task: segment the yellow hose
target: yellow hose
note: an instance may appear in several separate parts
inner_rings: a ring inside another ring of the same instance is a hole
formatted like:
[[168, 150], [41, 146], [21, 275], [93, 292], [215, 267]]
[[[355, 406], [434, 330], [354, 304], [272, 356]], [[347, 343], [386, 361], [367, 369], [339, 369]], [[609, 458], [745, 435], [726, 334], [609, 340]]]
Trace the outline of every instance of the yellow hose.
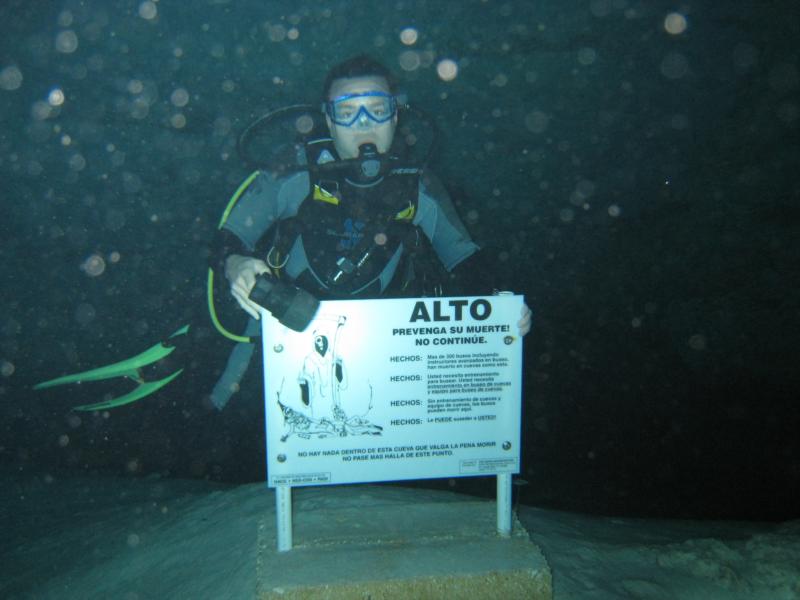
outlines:
[[[210, 317], [217, 331], [225, 337], [233, 341], [243, 343], [252, 343], [252, 338], [235, 334], [226, 329], [219, 320], [216, 313], [213, 288], [214, 282], [214, 273], [213, 269], [209, 267], [207, 281], [207, 304]], [[228, 203], [223, 213], [217, 228], [222, 229], [230, 213], [242, 195], [259, 174], [258, 170], [250, 174], [242, 183], [234, 193]]]

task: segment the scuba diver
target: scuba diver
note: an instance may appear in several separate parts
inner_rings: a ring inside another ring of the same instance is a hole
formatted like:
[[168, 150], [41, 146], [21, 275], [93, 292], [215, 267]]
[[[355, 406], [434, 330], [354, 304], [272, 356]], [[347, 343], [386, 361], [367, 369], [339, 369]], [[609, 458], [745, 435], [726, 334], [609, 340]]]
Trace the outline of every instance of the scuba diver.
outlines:
[[[262, 306], [286, 326], [301, 331], [312, 320], [320, 299], [473, 295], [492, 292], [492, 267], [464, 227], [443, 184], [415, 158], [397, 133], [400, 109], [408, 109], [389, 69], [364, 54], [332, 67], [324, 82], [321, 111], [314, 116], [325, 124], [317, 126], [306, 105], [278, 110], [262, 119], [267, 124], [276, 116], [290, 116], [293, 129], [302, 132], [301, 142], [282, 147], [284, 162], [263, 163], [237, 188], [220, 221], [207, 286], [211, 318], [218, 330], [237, 343], [211, 396], [212, 404], [221, 411], [237, 388], [256, 346], [250, 338], [260, 332], [258, 321]], [[36, 388], [121, 376], [137, 380], [140, 386], [123, 397], [75, 408], [82, 410], [109, 408], [133, 402], [170, 383], [181, 371], [155, 381], [144, 381], [140, 369], [170, 354], [178, 338], [187, 332], [184, 326], [166, 340], [127, 361], [45, 382]], [[213, 301], [214, 269], [223, 272], [234, 300], [250, 317], [243, 336], [230, 333], [219, 323]], [[524, 304], [518, 325], [520, 336], [531, 330], [531, 310]], [[240, 151], [247, 146], [259, 120], [240, 137]]]
[[[394, 78], [387, 68], [367, 56], [358, 56], [331, 68], [323, 85], [322, 108], [329, 136], [307, 143], [299, 159], [307, 168], [284, 177], [263, 170], [251, 181], [222, 226], [220, 261], [234, 299], [256, 321], [263, 302], [255, 301], [251, 294], [260, 280], [288, 279], [317, 298], [361, 298], [475, 294], [476, 285], [466, 275], [481, 279], [484, 290], [492, 267], [477, 264], [479, 246], [470, 238], [442, 184], [433, 175], [406, 159], [395, 135], [400, 104]], [[431, 247], [447, 275], [438, 277], [424, 253]], [[531, 311], [525, 305], [518, 324], [520, 336], [530, 330]], [[218, 408], [224, 407], [224, 386], [217, 385], [211, 399]]]

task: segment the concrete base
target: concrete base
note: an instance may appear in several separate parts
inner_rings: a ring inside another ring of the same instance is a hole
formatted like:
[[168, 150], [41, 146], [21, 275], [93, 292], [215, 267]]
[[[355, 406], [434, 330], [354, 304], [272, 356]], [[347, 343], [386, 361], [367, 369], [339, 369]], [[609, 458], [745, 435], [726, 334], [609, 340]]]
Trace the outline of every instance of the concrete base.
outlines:
[[382, 486], [340, 486], [319, 488], [294, 488], [294, 547], [290, 552], [277, 553], [274, 517], [262, 519], [259, 528], [257, 567], [257, 599], [276, 599], [353, 600], [471, 598], [552, 599], [552, 577], [545, 559], [516, 518], [511, 538], [499, 538], [496, 533], [495, 503], [450, 493]]

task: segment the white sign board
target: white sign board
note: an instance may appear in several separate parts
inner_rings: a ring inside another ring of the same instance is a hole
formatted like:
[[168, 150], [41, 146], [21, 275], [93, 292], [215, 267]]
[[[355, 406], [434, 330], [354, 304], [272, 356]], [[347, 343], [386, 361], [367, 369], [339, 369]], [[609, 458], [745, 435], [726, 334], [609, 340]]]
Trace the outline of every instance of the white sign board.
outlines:
[[520, 430], [522, 343], [517, 327], [523, 300], [522, 296], [504, 295], [485, 297], [323, 301], [314, 320], [301, 334], [287, 328], [262, 311], [266, 428], [269, 486], [286, 485], [296, 486], [519, 473], [520, 458]]

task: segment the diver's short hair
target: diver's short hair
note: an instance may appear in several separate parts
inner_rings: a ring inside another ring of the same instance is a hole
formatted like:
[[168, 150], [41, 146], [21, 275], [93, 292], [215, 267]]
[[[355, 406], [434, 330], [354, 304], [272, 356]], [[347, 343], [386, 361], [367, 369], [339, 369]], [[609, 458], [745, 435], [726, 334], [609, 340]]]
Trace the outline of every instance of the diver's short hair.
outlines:
[[366, 54], [361, 54], [336, 65], [330, 69], [324, 82], [323, 91], [323, 102], [329, 101], [329, 92], [334, 81], [339, 79], [375, 76], [384, 78], [388, 83], [390, 93], [395, 94], [397, 82], [391, 71], [381, 63]]

